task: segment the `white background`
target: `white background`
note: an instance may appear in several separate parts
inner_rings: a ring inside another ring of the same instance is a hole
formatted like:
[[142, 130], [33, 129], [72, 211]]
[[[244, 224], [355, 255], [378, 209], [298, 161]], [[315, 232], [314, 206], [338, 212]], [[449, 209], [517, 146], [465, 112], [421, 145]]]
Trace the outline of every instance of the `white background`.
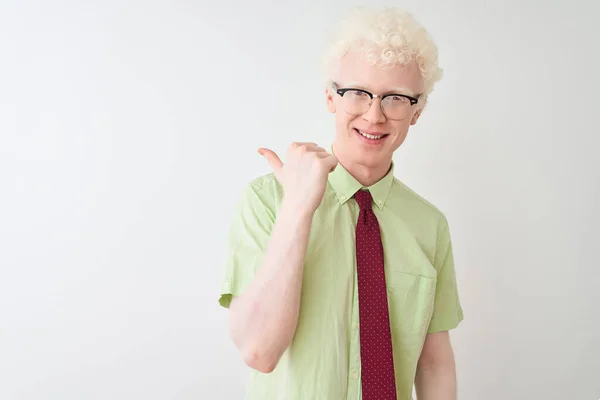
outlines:
[[[330, 26], [349, 5], [347, 1], [292, 2], [110, 1], [1, 1], [0, 18], [0, 398], [4, 400], [173, 399], [242, 399], [247, 371], [226, 334], [226, 311], [217, 305], [228, 220], [244, 183], [269, 170], [255, 149], [267, 145], [283, 154], [290, 141], [315, 141], [328, 147], [333, 136], [333, 119], [326, 111], [317, 62]], [[593, 1], [411, 1], [401, 2], [425, 24], [438, 43], [445, 76], [432, 95], [430, 105], [396, 156], [397, 177], [442, 209], [450, 221], [465, 321], [452, 335], [457, 360], [460, 400], [595, 399], [600, 397], [599, 249], [600, 151], [598, 3]]]

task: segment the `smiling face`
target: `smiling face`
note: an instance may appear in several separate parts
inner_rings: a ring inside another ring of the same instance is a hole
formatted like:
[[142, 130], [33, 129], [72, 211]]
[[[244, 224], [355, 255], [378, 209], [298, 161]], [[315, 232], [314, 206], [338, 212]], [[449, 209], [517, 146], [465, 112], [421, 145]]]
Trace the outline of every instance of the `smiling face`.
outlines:
[[[391, 111], [398, 102], [408, 101], [404, 96], [389, 96], [382, 101], [380, 97], [375, 97], [366, 112], [356, 115], [358, 110], [364, 108], [348, 106], [356, 103], [356, 96], [362, 96], [361, 92], [351, 91], [343, 94], [350, 97], [345, 99], [334, 90], [327, 91], [326, 96], [327, 105], [330, 112], [335, 113], [336, 125], [336, 134], [334, 142], [334, 148], [336, 155], [347, 168], [355, 168], [379, 170], [387, 170], [395, 150], [405, 141], [410, 125], [417, 123], [422, 107], [419, 103], [405, 106], [407, 112], [398, 114]], [[382, 68], [376, 65], [371, 65], [359, 52], [351, 51], [340, 60], [338, 72], [334, 78], [337, 88], [345, 88], [362, 89], [378, 96], [393, 94], [417, 97], [423, 92], [423, 80], [417, 64], [413, 62], [407, 65], [398, 65], [391, 68]]]

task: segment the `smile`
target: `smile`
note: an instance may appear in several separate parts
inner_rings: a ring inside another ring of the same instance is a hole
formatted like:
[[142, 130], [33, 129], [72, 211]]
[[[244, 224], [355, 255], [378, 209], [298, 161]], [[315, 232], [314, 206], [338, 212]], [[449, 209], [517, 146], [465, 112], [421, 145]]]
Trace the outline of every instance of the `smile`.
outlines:
[[387, 134], [382, 134], [378, 135], [370, 134], [366, 132], [358, 130], [355, 128], [353, 129], [360, 135], [368, 139], [373, 140], [380, 140], [389, 135]]

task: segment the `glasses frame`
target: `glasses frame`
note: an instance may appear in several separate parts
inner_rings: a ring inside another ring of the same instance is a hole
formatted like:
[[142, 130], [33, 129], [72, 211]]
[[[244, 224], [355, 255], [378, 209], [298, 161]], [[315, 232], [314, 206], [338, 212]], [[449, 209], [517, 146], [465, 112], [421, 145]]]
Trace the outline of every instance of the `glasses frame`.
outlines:
[[408, 99], [411, 107], [417, 104], [420, 96], [414, 97], [408, 95], [397, 93], [390, 93], [383, 95], [374, 94], [368, 91], [363, 89], [347, 87], [348, 88], [338, 88], [336, 83], [333, 83], [333, 87], [338, 95], [342, 98], [346, 92], [351, 91], [356, 91], [364, 93], [370, 97], [369, 105], [365, 111], [361, 114], [350, 114], [353, 115], [363, 115], [368, 112], [373, 103], [373, 99], [378, 98], [381, 100], [380, 105], [381, 112], [389, 119], [394, 120], [403, 120], [406, 116], [400, 119], [389, 118], [385, 112], [383, 108], [383, 102], [386, 97], [393, 96], [402, 97]]

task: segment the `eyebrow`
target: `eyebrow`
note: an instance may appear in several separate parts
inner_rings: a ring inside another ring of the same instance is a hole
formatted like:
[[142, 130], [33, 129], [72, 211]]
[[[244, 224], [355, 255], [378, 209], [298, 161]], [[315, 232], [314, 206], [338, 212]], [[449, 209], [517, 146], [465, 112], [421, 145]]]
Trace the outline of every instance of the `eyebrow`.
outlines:
[[392, 93], [405, 94], [411, 96], [415, 96], [415, 93], [411, 90], [407, 88], [403, 87], [398, 87], [394, 88], [391, 88], [393, 89], [389, 92]]
[[[390, 90], [389, 90], [382, 94], [382, 95], [393, 94], [403, 94], [411, 96], [415, 96], [415, 93], [411, 90], [405, 87], [395, 87]], [[357, 89], [361, 89], [370, 91], [365, 86], [358, 82], [349, 82], [347, 83], [346, 83], [345, 87], [352, 87]]]

